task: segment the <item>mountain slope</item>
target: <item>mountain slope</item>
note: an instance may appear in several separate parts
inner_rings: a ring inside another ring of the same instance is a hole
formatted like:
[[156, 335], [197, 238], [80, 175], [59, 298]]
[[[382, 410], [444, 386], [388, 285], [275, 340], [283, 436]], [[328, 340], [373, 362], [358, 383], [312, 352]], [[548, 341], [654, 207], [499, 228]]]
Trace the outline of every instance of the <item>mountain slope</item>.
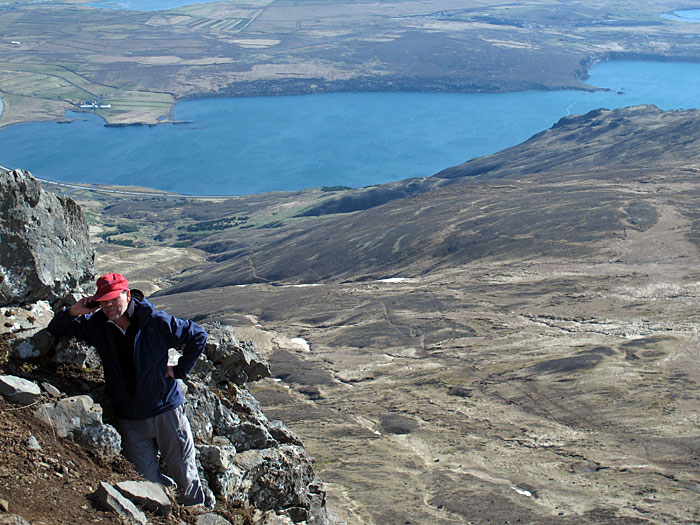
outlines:
[[[184, 273], [178, 285], [166, 293], [254, 282], [310, 283], [325, 281], [360, 280], [398, 275], [411, 276], [490, 257], [521, 259], [536, 257], [595, 253], [604, 243], [624, 235], [626, 230], [647, 228], [655, 223], [659, 211], [649, 201], [647, 191], [659, 191], [658, 185], [673, 180], [673, 186], [661, 186], [671, 199], [675, 191], [695, 192], [700, 141], [700, 111], [664, 112], [650, 105], [612, 111], [598, 110], [579, 117], [564, 118], [550, 129], [513, 148], [451, 168], [425, 180], [421, 187], [434, 186], [432, 190], [357, 212], [323, 217], [271, 230], [239, 231], [213, 236], [196, 246], [212, 254], [209, 262]], [[679, 201], [682, 211], [694, 220], [694, 211]]]
[[[328, 485], [329, 504], [353, 524], [465, 523], [700, 523], [700, 439], [697, 431], [700, 384], [698, 324], [700, 320], [700, 179], [698, 111], [666, 112], [644, 107], [572, 117], [517, 147], [454, 169], [454, 184], [363, 211], [306, 220], [286, 227], [244, 231], [199, 244], [214, 254], [210, 262], [179, 275], [180, 285], [153, 299], [166, 309], [203, 320], [233, 321], [251, 339], [264, 330], [274, 381], [259, 384], [255, 395], [271, 414], [286, 418], [303, 439]], [[320, 284], [316, 286], [284, 286], [264, 279]], [[377, 280], [392, 275], [408, 279]], [[225, 284], [260, 281], [243, 286]]]

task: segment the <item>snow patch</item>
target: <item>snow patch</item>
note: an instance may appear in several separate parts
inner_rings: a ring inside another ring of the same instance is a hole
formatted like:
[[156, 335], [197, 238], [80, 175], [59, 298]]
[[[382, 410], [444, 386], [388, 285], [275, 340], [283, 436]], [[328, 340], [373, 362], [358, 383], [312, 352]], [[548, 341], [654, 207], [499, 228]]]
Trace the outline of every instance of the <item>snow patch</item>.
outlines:
[[515, 486], [510, 487], [519, 494], [524, 496], [531, 497], [534, 495], [529, 491], [522, 489], [519, 488]]
[[291, 342], [301, 347], [302, 350], [306, 352], [310, 352], [310, 347], [308, 343], [305, 339], [301, 338], [293, 338], [292, 337]]

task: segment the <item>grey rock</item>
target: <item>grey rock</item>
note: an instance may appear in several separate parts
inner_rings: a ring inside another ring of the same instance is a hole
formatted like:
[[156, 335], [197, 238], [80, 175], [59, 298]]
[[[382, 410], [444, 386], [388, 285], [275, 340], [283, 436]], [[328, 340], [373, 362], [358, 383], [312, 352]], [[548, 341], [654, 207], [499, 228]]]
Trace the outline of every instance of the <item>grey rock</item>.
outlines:
[[232, 445], [201, 445], [197, 447], [200, 453], [199, 459], [206, 470], [217, 473], [222, 473], [227, 471], [231, 466], [233, 457], [236, 453], [236, 448]]
[[264, 449], [277, 445], [277, 441], [273, 438], [265, 427], [260, 422], [254, 421], [244, 421], [232, 428], [226, 429], [226, 435], [231, 442], [235, 446], [237, 450], [242, 451], [253, 449]]
[[100, 406], [95, 404], [91, 397], [86, 395], [67, 398], [56, 402], [46, 403], [38, 406], [35, 410], [35, 415], [41, 420], [47, 423], [53, 427], [59, 437], [66, 437], [79, 428], [93, 424], [102, 424], [102, 411]]
[[100, 359], [95, 348], [79, 341], [66, 339], [58, 342], [56, 346], [56, 353], [53, 359], [58, 363], [62, 363], [74, 364], [83, 368], [96, 368], [100, 366]]
[[146, 481], [125, 481], [116, 484], [116, 489], [123, 495], [140, 507], [159, 515], [166, 516], [170, 514], [172, 506], [170, 499], [160, 484]]
[[41, 390], [39, 386], [28, 380], [14, 376], [6, 375], [0, 376], [0, 393], [7, 399], [12, 402], [24, 405], [29, 405], [38, 400], [41, 396]]
[[301, 446], [303, 446], [302, 440], [280, 420], [272, 420], [267, 424], [267, 428], [273, 438], [280, 443], [291, 444]]
[[63, 396], [62, 392], [59, 389], [47, 382], [43, 382], [42, 381], [41, 386], [47, 394], [48, 395], [53, 398], [57, 399]]
[[314, 518], [319, 523], [326, 523], [325, 495], [316, 477], [300, 440], [280, 421], [269, 421], [263, 413], [258, 402], [246, 388], [232, 384], [228, 385], [225, 397], [217, 395], [202, 382], [194, 379], [186, 383], [188, 403], [185, 408], [195, 436], [208, 443], [198, 445], [198, 458], [204, 471], [204, 476], [215, 495], [230, 505], [250, 507], [287, 514], [285, 518], [297, 522]]
[[262, 450], [249, 450], [236, 455], [233, 462], [244, 474], [238, 489], [253, 506], [264, 511], [295, 508], [295, 515], [290, 516], [295, 522], [308, 520], [312, 515], [313, 509], [323, 507], [325, 495], [316, 481], [310, 461], [302, 447], [291, 445], [280, 445], [279, 447]]
[[196, 521], [196, 525], [232, 525], [229, 521], [222, 517], [217, 514], [212, 513], [209, 513], [198, 516]]
[[267, 420], [254, 397], [245, 390], [233, 386], [229, 393], [234, 392], [235, 403], [218, 396], [203, 384], [197, 381], [190, 381], [187, 389], [188, 401], [185, 409], [191, 424], [194, 436], [202, 441], [209, 442], [215, 435], [225, 437], [238, 450], [247, 450], [253, 448], [267, 448], [277, 443], [266, 428]]
[[224, 472], [220, 473], [210, 473], [211, 488], [226, 502], [233, 505], [242, 506], [248, 503], [245, 492], [243, 488], [246, 475], [246, 471], [236, 466], [232, 466]]
[[261, 422], [267, 422], [267, 418], [264, 414], [260, 405], [256, 398], [252, 395], [248, 389], [235, 385], [231, 385], [227, 392], [227, 397], [226, 402], [229, 407], [238, 414], [247, 415]]
[[270, 366], [262, 356], [256, 352], [252, 344], [239, 342], [234, 333], [234, 328], [229, 325], [223, 325], [219, 323], [206, 323], [202, 326], [207, 330], [209, 335], [205, 352], [207, 357], [214, 365], [214, 380], [219, 383], [231, 381], [239, 385], [243, 385], [250, 381], [255, 381], [270, 376]]
[[37, 301], [37, 302], [20, 306], [21, 305], [8, 306], [0, 308], [0, 319], [4, 320], [0, 327], [0, 334], [14, 334], [21, 333], [24, 338], [30, 337], [47, 326], [53, 316], [53, 311], [50, 305], [47, 301]]
[[27, 447], [31, 450], [39, 451], [43, 449], [42, 448], [39, 442], [36, 438], [35, 436], [31, 435], [27, 437]]
[[281, 516], [273, 511], [268, 511], [264, 513], [258, 511], [254, 517], [255, 524], [264, 525], [293, 525], [294, 521], [290, 518], [286, 516]]
[[26, 331], [20, 333], [19, 336], [10, 340], [10, 345], [13, 356], [23, 360], [34, 359], [48, 354], [52, 347], [55, 339], [46, 329]]
[[49, 403], [40, 404], [34, 412], [39, 419], [52, 426], [59, 437], [69, 437], [83, 446], [92, 450], [108, 461], [113, 458], [121, 452], [121, 436], [114, 427], [103, 423], [101, 406], [95, 403], [90, 396], [82, 395], [72, 397]]
[[75, 430], [72, 436], [75, 441], [83, 446], [92, 450], [106, 460], [111, 460], [120, 454], [121, 450], [121, 436], [117, 430], [112, 425], [99, 423], [93, 423]]
[[94, 252], [89, 240], [87, 221], [81, 209], [72, 199], [62, 197], [43, 191], [39, 182], [27, 172], [20, 170], [9, 172], [0, 169], [0, 305], [25, 304], [42, 300], [54, 302], [66, 293], [91, 285], [94, 273]]
[[14, 355], [24, 360], [36, 358], [40, 356], [39, 350], [32, 345], [30, 340], [26, 339], [14, 339], [10, 344]]
[[130, 520], [140, 525], [146, 525], [148, 521], [146, 515], [109, 483], [101, 482], [94, 495], [96, 505], [104, 509], [115, 513], [123, 519]]
[[210, 441], [214, 434], [214, 424], [219, 414], [219, 408], [221, 404], [220, 398], [202, 384], [195, 382], [190, 382], [187, 388], [187, 397], [188, 401], [185, 406], [185, 410], [191, 425], [193, 434], [195, 438], [206, 442]]

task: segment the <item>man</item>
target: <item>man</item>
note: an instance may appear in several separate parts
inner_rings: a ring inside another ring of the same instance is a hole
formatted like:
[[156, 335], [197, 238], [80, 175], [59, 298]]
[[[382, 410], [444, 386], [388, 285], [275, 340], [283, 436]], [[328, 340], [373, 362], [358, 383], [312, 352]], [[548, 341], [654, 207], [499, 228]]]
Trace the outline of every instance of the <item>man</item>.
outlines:
[[[53, 335], [77, 338], [95, 347], [101, 357], [104, 373], [106, 388], [118, 417], [124, 453], [146, 480], [168, 484], [169, 479], [160, 473], [158, 455], [159, 451], [178, 488], [178, 501], [184, 505], [195, 505], [204, 503], [204, 496], [196, 465], [194, 444], [190, 425], [183, 410], [184, 399], [177, 379], [186, 377], [204, 350], [207, 336], [203, 328], [191, 321], [181, 320], [157, 309], [136, 290], [130, 291], [127, 279], [120, 274], [109, 273], [97, 279], [97, 293], [90, 298], [85, 297], [70, 307], [57, 313], [48, 328]], [[176, 366], [168, 366], [168, 349], [181, 346], [182, 356]]]

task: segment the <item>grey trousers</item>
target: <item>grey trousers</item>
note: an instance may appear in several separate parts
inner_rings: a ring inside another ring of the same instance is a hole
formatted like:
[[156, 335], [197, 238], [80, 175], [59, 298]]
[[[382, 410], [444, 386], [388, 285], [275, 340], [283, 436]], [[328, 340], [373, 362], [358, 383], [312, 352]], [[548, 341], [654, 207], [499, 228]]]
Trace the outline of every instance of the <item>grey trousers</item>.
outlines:
[[173, 410], [145, 420], [137, 420], [119, 419], [124, 454], [129, 461], [133, 463], [137, 472], [149, 481], [162, 483], [164, 478], [160, 473], [158, 451], [169, 472], [177, 485], [179, 503], [185, 505], [195, 505], [204, 503], [204, 495], [196, 464], [195, 448], [190, 425], [184, 411], [184, 406], [181, 405]]

